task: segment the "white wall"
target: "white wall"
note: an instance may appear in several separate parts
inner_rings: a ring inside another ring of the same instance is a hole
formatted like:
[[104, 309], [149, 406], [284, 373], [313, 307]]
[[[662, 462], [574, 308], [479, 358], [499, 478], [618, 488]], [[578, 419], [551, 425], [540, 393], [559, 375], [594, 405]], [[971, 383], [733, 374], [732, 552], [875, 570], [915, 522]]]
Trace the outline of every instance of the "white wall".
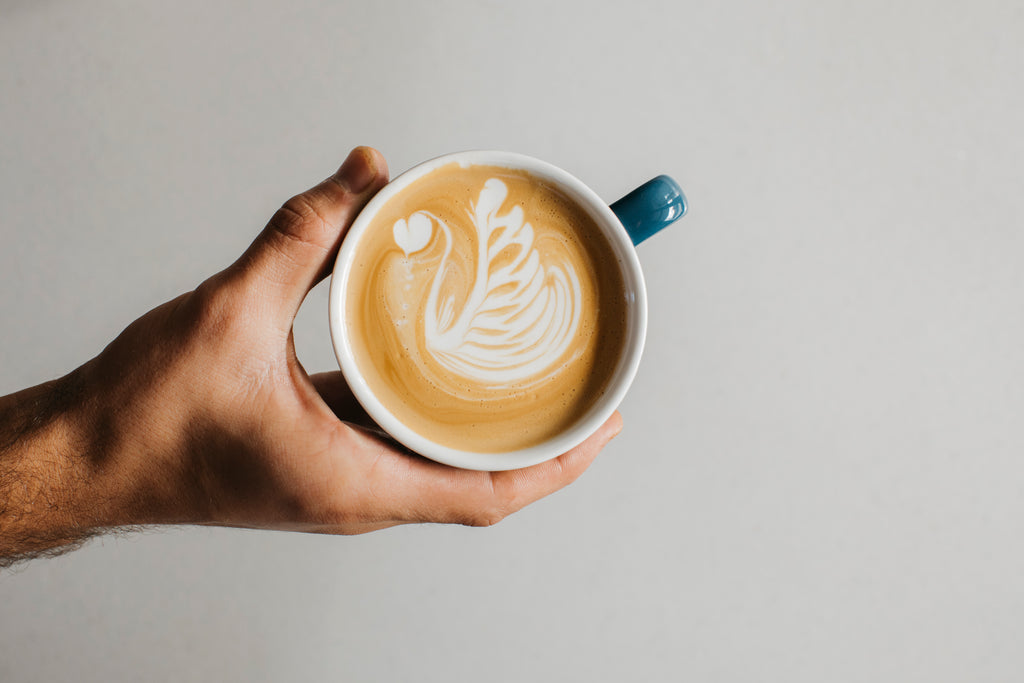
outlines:
[[[1020, 678], [1024, 616], [1024, 373], [1023, 12], [1014, 2], [788, 0], [777, 2], [396, 2], [25, 2], [0, 2], [0, 393], [61, 375], [96, 353], [131, 320], [235, 259], [280, 202], [330, 173], [354, 144], [375, 144], [397, 172], [441, 152], [487, 146], [532, 154], [568, 168], [610, 201], [659, 172], [676, 176], [692, 200], [691, 216], [640, 249], [651, 292], [649, 344], [638, 379], [623, 405], [626, 428], [577, 484], [490, 529], [407, 527], [355, 539], [184, 527], [98, 541], [77, 552], [0, 576], [0, 681], [724, 681], [1002, 681]], [[310, 295], [296, 328], [300, 358], [311, 371], [333, 369], [323, 286]]]

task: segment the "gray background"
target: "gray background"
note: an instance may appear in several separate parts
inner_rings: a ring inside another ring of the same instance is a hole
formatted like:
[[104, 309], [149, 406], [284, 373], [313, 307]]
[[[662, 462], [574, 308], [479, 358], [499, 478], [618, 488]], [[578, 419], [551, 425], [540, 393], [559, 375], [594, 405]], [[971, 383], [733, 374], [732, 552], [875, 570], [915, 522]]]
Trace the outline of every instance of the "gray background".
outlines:
[[[355, 538], [217, 529], [175, 528], [94, 542], [81, 551], [0, 576], [0, 681], [515, 681], [538, 680], [836, 681], [1007, 681], [1024, 676], [1024, 555], [1022, 183], [1024, 176], [1024, 13], [1019, 2], [788, 1], [784, 2], [73, 2], [0, 2], [0, 245], [3, 394], [60, 375], [94, 355], [131, 320], [235, 259], [282, 201], [330, 173], [357, 143], [378, 146], [397, 172], [439, 153], [482, 146], [540, 156], [574, 173], [610, 201], [658, 172], [675, 175], [693, 201], [690, 217], [640, 249], [650, 291], [650, 338], [639, 375], [623, 406], [626, 428], [575, 485], [489, 529], [406, 527]], [[300, 359], [313, 371], [335, 368], [326, 321], [327, 291], [312, 292], [295, 326]]]

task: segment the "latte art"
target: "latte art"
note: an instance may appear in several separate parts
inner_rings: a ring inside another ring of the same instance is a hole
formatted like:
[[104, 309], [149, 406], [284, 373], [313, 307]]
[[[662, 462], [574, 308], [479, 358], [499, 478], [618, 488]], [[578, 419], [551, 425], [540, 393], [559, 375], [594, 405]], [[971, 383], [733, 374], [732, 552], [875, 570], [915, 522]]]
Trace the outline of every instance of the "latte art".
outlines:
[[354, 359], [369, 390], [402, 424], [428, 439], [463, 451], [506, 452], [541, 443], [576, 423], [600, 397], [619, 360], [624, 341], [626, 307], [619, 264], [610, 245], [586, 210], [556, 188], [524, 171], [494, 166], [461, 166], [455, 163], [433, 170], [386, 200], [358, 240], [345, 294], [345, 319]]
[[[543, 380], [556, 369], [559, 360], [567, 350], [579, 326], [582, 302], [579, 279], [572, 264], [564, 260], [545, 265], [534, 245], [534, 231], [518, 204], [501, 213], [509, 192], [506, 184], [494, 177], [486, 182], [468, 216], [476, 233], [476, 265], [469, 293], [458, 297], [443, 286], [453, 247], [452, 231], [443, 220], [427, 211], [417, 211], [408, 218], [396, 221], [393, 227], [394, 240], [409, 258], [426, 248], [434, 232], [439, 231], [445, 244], [442, 260], [432, 279], [425, 307], [424, 334], [427, 350], [439, 364], [463, 378], [499, 389], [518, 383], [523, 387]], [[422, 266], [414, 257], [409, 260], [411, 269]], [[502, 263], [498, 259], [508, 250], [511, 258]], [[417, 301], [407, 301], [403, 305], [416, 305]], [[410, 300], [419, 293], [408, 292]]]

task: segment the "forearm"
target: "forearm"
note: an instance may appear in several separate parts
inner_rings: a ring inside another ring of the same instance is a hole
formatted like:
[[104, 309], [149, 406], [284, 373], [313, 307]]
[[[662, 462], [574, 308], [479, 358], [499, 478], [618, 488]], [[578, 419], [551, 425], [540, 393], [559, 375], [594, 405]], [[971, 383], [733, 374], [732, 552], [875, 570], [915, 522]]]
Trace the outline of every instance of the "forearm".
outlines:
[[86, 507], [84, 497], [90, 486], [90, 468], [82, 435], [73, 418], [72, 406], [79, 400], [81, 391], [77, 373], [0, 399], [0, 567], [20, 558], [48, 552], [63, 546], [71, 546], [95, 533], [102, 506]]

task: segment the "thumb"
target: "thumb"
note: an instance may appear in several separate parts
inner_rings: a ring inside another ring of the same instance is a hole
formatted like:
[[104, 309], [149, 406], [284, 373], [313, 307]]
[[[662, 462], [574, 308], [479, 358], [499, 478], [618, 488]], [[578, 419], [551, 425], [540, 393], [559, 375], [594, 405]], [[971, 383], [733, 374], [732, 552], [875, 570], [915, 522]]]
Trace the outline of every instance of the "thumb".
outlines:
[[281, 322], [289, 327], [308, 291], [330, 273], [342, 239], [355, 217], [372, 196], [388, 181], [388, 171], [384, 159], [378, 151], [368, 147], [355, 147], [336, 173], [316, 186], [290, 199], [276, 212], [267, 225], [235, 265], [265, 299], [282, 316]]

